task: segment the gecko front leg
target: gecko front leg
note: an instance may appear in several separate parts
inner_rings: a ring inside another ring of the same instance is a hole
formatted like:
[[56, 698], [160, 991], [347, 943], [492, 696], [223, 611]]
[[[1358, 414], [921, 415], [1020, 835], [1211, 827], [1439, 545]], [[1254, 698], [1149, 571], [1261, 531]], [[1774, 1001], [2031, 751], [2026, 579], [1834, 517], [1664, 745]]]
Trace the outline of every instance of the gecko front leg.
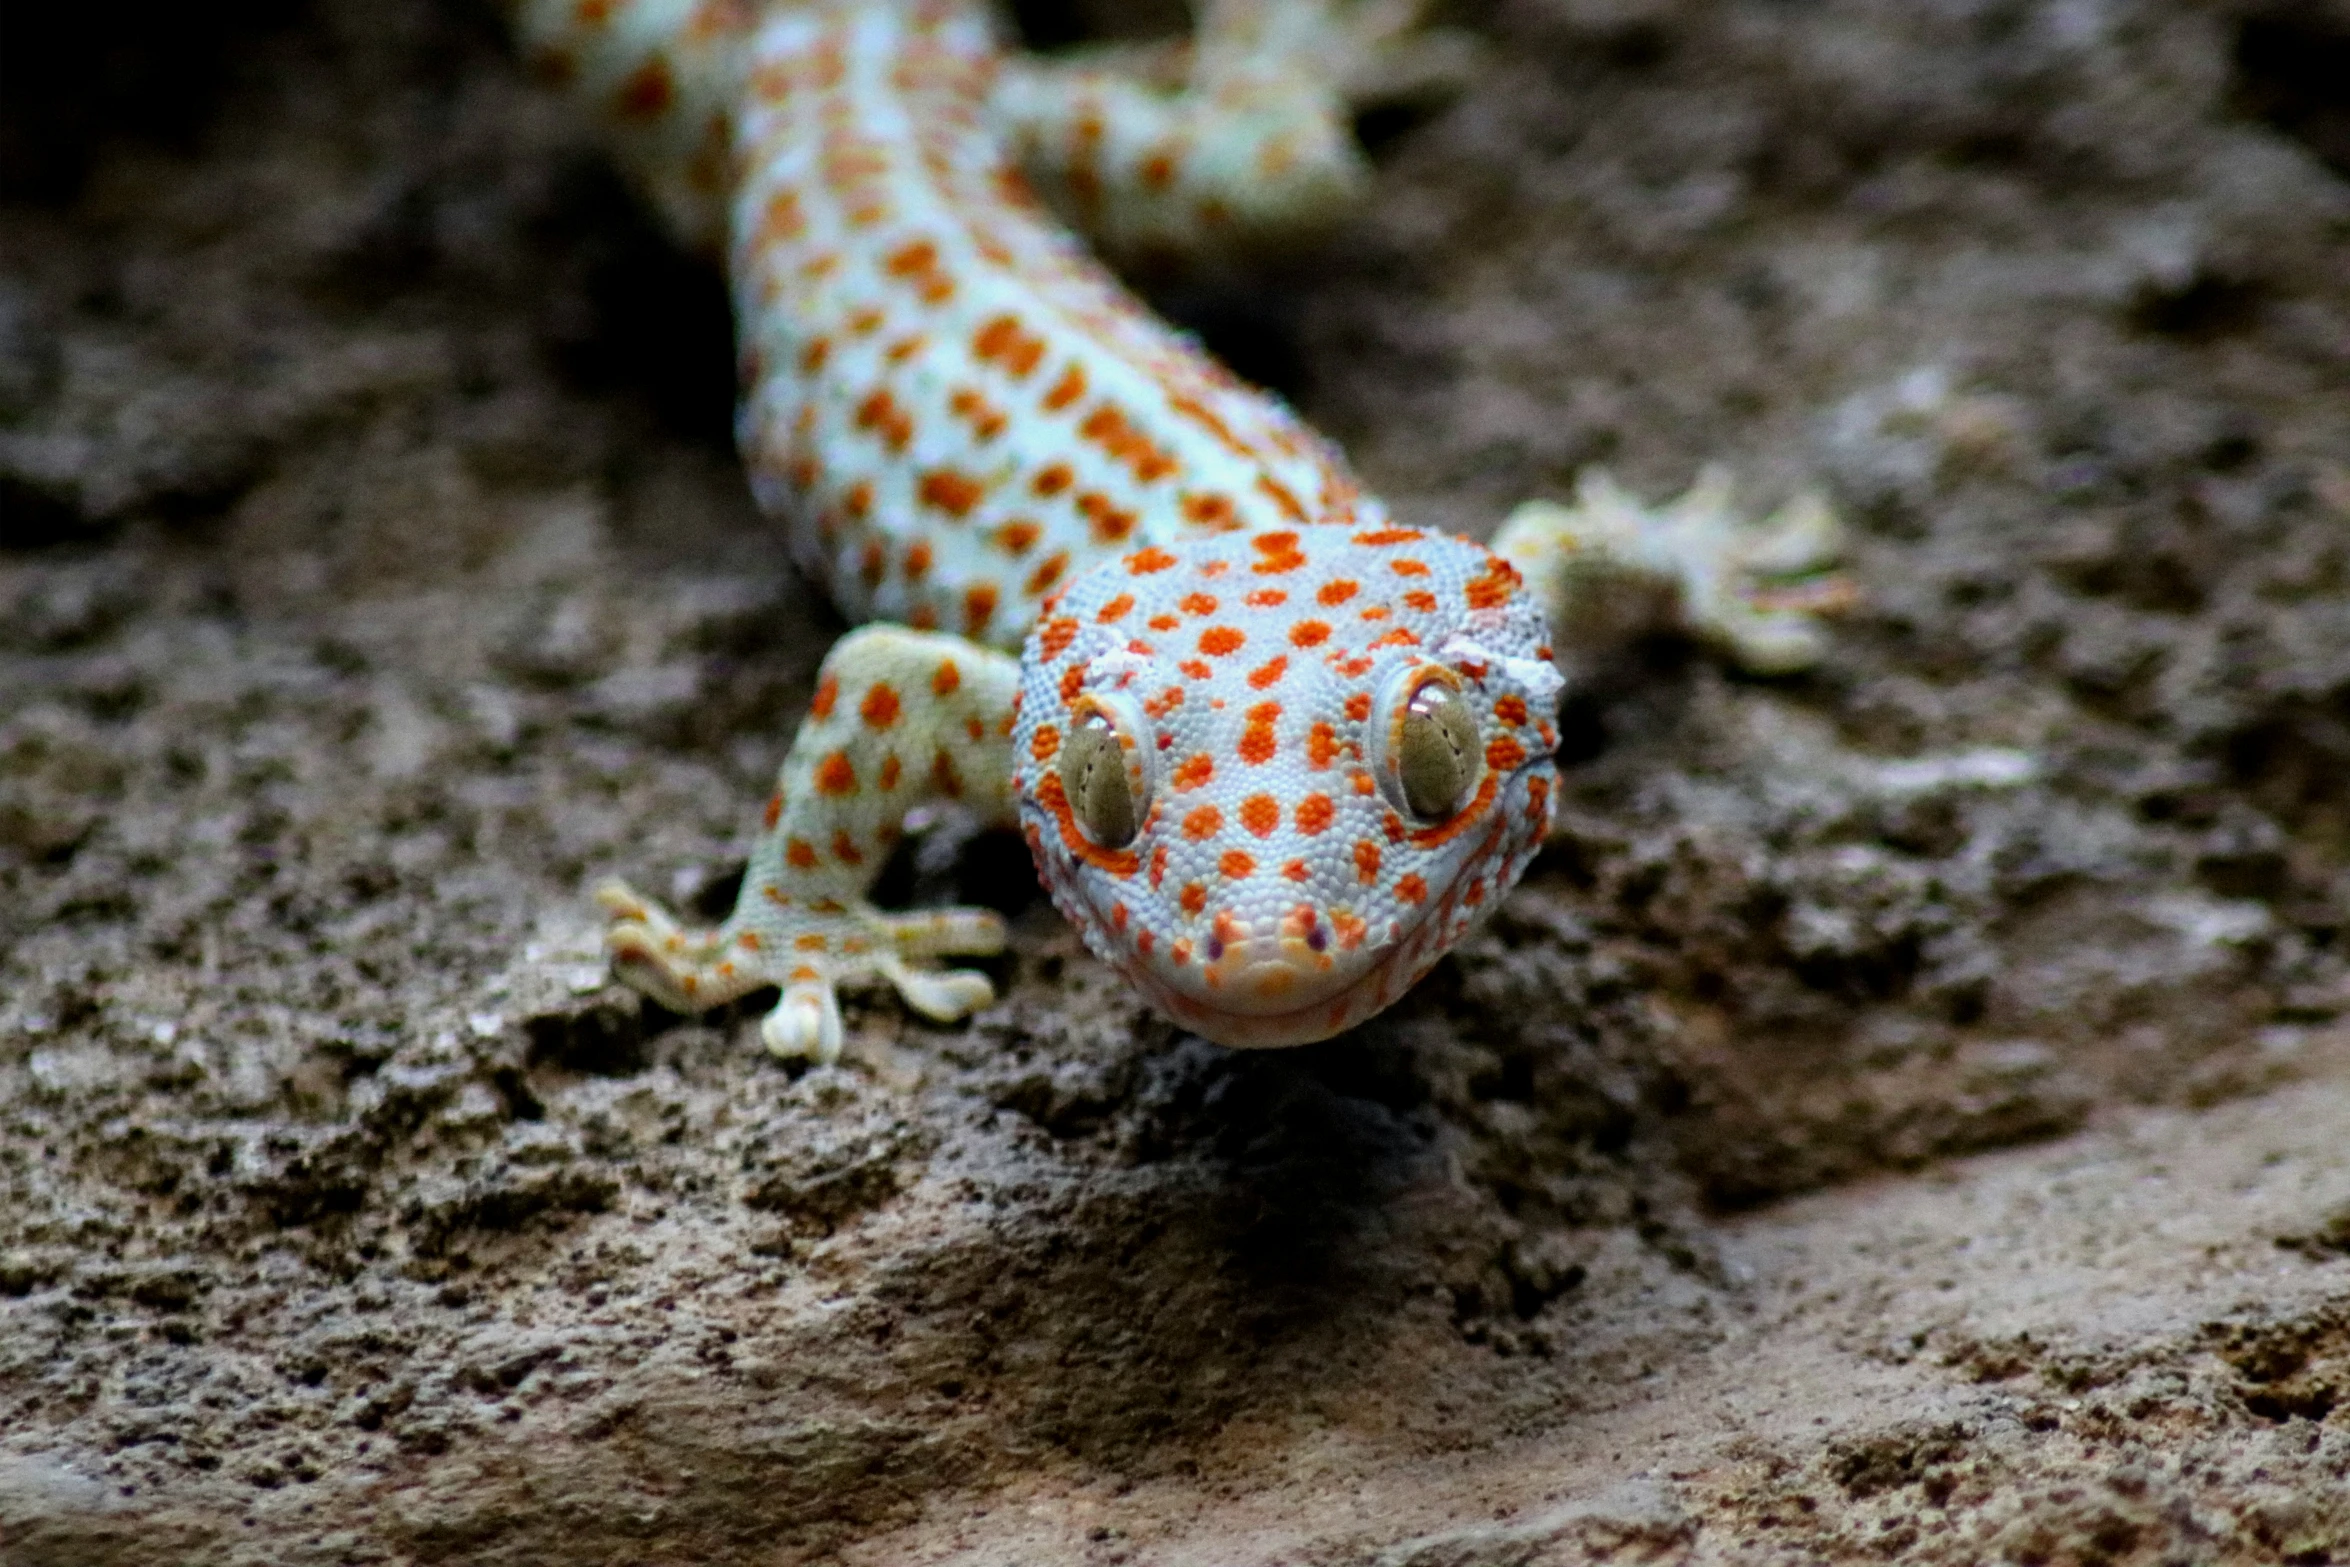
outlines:
[[885, 914], [866, 899], [914, 806], [955, 801], [988, 825], [1012, 825], [1009, 738], [1019, 683], [1018, 660], [959, 638], [880, 625], [851, 632], [825, 659], [815, 699], [787, 755], [733, 913], [715, 930], [692, 930], [621, 882], [606, 882], [596, 896], [613, 918], [605, 942], [619, 977], [675, 1011], [699, 1012], [773, 983], [783, 996], [760, 1030], [768, 1049], [781, 1056], [836, 1061], [844, 1041], [835, 987], [880, 977], [921, 1014], [944, 1021], [964, 1016], [993, 999], [992, 985], [978, 972], [929, 966], [939, 955], [996, 953], [1004, 947], [1004, 923], [988, 909], [948, 908]]

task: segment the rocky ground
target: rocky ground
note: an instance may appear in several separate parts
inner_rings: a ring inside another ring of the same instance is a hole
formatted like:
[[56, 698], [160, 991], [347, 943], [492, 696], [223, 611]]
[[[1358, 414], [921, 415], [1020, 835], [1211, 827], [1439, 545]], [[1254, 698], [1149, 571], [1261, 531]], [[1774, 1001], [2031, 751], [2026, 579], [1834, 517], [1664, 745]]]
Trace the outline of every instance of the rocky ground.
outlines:
[[1144, 1014], [1041, 903], [1018, 843], [986, 839], [909, 855], [894, 896], [985, 898], [1015, 915], [1004, 1002], [960, 1028], [852, 1008], [858, 1064], [808, 1071], [761, 1055], [749, 1011], [685, 1023], [605, 983], [584, 888], [614, 871], [717, 911], [834, 618], [783, 566], [729, 453], [723, 289], [640, 216], [568, 108], [522, 79], [488, 11], [459, 0], [309, 0], [193, 8], [126, 3], [10, 22], [0, 141], [0, 1555], [15, 1563], [1187, 1563], [1514, 1567], [1582, 1561], [2089, 1563], [2350, 1561], [2350, 27], [2342, 0], [1496, 0], [1447, 13], [1487, 43], [1474, 84], [1440, 113], [1374, 118], [1378, 202], [1330, 252], [1252, 293], [1170, 301], [1334, 433], [1406, 516], [1477, 532], [1596, 461], [1656, 496], [1720, 459], [1763, 501], [1817, 481], [1851, 520], [1867, 600], [1814, 676], [1750, 683], [1662, 642], [1596, 677], [1570, 706], [1568, 829], [1497, 918], [1388, 1017], [1322, 1047], [1235, 1056]]

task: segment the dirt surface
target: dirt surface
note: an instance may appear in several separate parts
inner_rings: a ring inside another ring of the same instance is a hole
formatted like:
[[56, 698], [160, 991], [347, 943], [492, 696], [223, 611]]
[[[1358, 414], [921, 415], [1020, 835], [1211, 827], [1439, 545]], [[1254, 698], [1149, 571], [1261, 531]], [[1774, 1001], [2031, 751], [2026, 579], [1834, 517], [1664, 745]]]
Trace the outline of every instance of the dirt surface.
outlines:
[[758, 1052], [751, 1010], [685, 1023], [604, 982], [584, 887], [613, 872], [717, 912], [835, 619], [786, 569], [729, 453], [724, 292], [640, 216], [568, 108], [521, 79], [490, 15], [459, 3], [324, 1], [12, 19], [0, 116], [0, 1396], [0, 1560], [56, 1563], [1183, 1563], [1515, 1567], [1588, 1560], [2106, 1563], [2350, 1561], [2350, 66], [2350, 9], [2110, 0], [1502, 0], [1449, 13], [1489, 45], [1474, 85], [1441, 113], [1374, 120], [1379, 200], [1329, 253], [1248, 294], [1172, 302], [1338, 437], [1402, 514], [1476, 533], [1595, 461], [1656, 496], [1723, 460], [1762, 502], [1818, 481], [1851, 520], [1867, 601], [1814, 676], [1748, 683], [1667, 642], [1596, 673], [1570, 705], [1567, 831], [1487, 929], [1358, 1035], [1293, 1052], [1233, 1055], [1150, 1018], [1052, 917], [1014, 840], [936, 845], [892, 874], [899, 899], [985, 898], [1016, 916], [1003, 1003], [957, 1029], [919, 1024], [884, 997], [850, 1010], [860, 1065], [788, 1069]]

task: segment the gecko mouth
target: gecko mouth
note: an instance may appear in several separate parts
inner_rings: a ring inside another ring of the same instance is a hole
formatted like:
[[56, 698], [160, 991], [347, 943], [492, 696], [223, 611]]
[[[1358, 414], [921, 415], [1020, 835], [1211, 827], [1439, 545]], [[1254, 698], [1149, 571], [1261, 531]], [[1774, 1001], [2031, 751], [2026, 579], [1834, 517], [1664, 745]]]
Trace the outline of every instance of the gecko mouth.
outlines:
[[1302, 910], [1245, 923], [1229, 915], [1217, 919], [1218, 931], [1196, 950], [1193, 963], [1179, 967], [1147, 957], [1131, 956], [1125, 966], [1131, 980], [1162, 1012], [1203, 1037], [1232, 1048], [1273, 1048], [1310, 1043], [1343, 1031], [1400, 993], [1402, 984], [1389, 979], [1397, 964], [1412, 948], [1422, 922], [1342, 951], [1340, 938], [1325, 919], [1306, 923]]

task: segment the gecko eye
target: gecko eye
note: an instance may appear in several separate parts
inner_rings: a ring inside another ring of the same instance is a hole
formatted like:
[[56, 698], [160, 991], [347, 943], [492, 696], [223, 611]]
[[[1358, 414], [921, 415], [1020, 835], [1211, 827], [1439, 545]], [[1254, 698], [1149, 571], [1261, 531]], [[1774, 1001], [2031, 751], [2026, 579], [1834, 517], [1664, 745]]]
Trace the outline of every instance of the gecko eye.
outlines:
[[1091, 840], [1105, 848], [1121, 848], [1134, 841], [1147, 815], [1151, 792], [1147, 750], [1141, 745], [1139, 715], [1123, 711], [1130, 703], [1086, 695], [1074, 703], [1070, 728], [1060, 752], [1059, 773], [1062, 787], [1076, 821]]
[[1398, 671], [1405, 682], [1393, 688], [1379, 780], [1388, 797], [1408, 815], [1424, 822], [1441, 822], [1457, 814], [1471, 797], [1483, 773], [1483, 749], [1474, 712], [1448, 670], [1424, 666]]

